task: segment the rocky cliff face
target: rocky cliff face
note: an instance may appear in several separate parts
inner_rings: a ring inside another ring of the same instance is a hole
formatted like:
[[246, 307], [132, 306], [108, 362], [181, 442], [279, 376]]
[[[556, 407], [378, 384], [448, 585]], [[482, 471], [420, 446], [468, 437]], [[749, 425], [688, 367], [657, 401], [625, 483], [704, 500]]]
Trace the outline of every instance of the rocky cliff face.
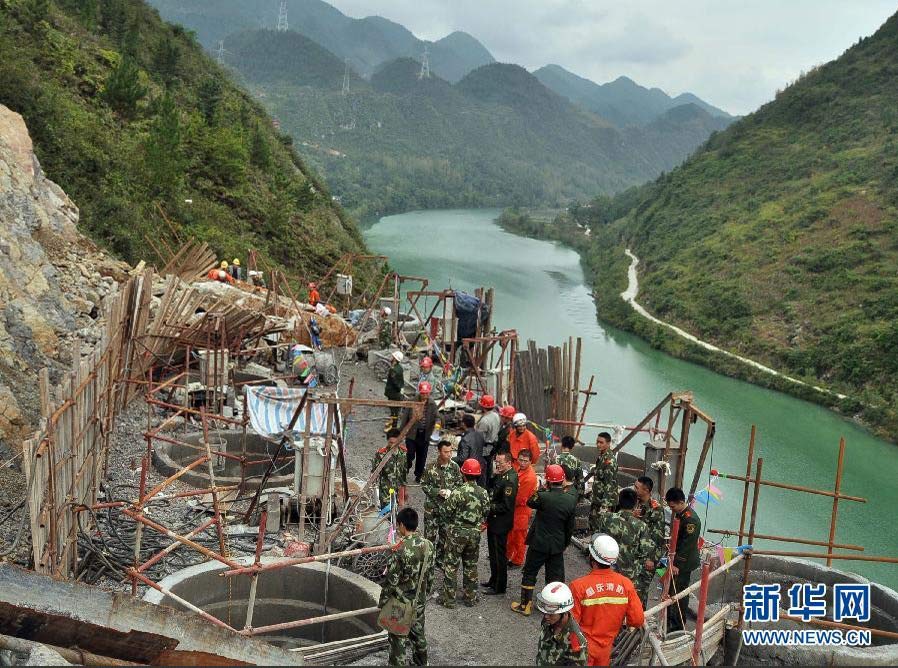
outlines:
[[20, 450], [22, 438], [37, 426], [40, 408], [37, 374], [42, 367], [50, 368], [51, 385], [57, 384], [64, 370], [71, 366], [73, 344], [76, 339], [90, 345], [98, 337], [99, 302], [114, 289], [115, 283], [126, 278], [129, 267], [105, 254], [77, 231], [78, 209], [58, 186], [45, 176], [33, 151], [31, 139], [21, 116], [0, 104], [0, 463]]

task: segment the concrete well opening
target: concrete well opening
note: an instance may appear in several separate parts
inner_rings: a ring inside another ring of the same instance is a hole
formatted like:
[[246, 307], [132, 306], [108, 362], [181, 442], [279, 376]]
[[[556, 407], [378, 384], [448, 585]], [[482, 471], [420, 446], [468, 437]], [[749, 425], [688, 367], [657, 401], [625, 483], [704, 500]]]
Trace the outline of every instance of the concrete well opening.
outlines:
[[[319, 563], [313, 563], [264, 572], [259, 575], [252, 624], [257, 629], [267, 626], [377, 606], [381, 588], [366, 578], [341, 568]], [[217, 562], [208, 562], [179, 571], [161, 581], [161, 586], [237, 629], [243, 629], [246, 619], [251, 581], [249, 576], [220, 577], [219, 573], [227, 567]], [[377, 612], [354, 616], [282, 630], [256, 636], [260, 640], [288, 649], [349, 640], [378, 633]], [[184, 610], [183, 606], [156, 590], [150, 590], [144, 597], [145, 601]], [[252, 558], [236, 560], [245, 565], [251, 564]], [[263, 563], [274, 560], [263, 558]]]
[[[170, 476], [206, 453], [202, 433], [187, 435], [179, 435], [173, 439], [182, 443], [158, 440], [154, 445], [153, 461], [156, 468], [163, 475]], [[253, 432], [247, 431], [245, 435], [245, 446], [243, 431], [209, 431], [209, 441], [212, 450], [240, 457], [245, 450], [247, 461], [269, 460], [277, 450], [277, 443], [272, 442]], [[221, 486], [238, 485], [241, 481], [241, 462], [237, 459], [213, 455], [213, 467], [217, 484]], [[284, 449], [267, 483], [268, 487], [286, 486], [293, 482], [293, 454]], [[202, 465], [184, 474], [181, 478], [185, 483], [200, 489], [210, 488], [208, 466]], [[246, 467], [246, 489], [257, 488], [268, 465], [267, 462]]]

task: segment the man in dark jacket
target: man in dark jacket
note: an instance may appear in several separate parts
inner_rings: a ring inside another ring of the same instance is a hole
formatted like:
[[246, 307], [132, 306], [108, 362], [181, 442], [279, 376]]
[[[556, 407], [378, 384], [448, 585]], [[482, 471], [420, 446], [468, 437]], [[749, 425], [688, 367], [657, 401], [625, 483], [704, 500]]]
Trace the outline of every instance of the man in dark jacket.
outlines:
[[516, 495], [518, 486], [518, 476], [513, 467], [509, 453], [498, 453], [494, 458], [496, 470], [491, 496], [490, 510], [487, 519], [487, 536], [491, 575], [488, 581], [480, 584], [488, 589], [487, 595], [500, 595], [506, 593], [508, 565], [506, 549], [508, 534], [513, 525]]
[[[426, 400], [426, 404], [423, 417], [416, 424], [411, 427], [406, 436], [407, 456], [407, 468], [411, 469], [414, 462], [415, 476], [415, 482], [420, 483], [421, 477], [425, 468], [430, 439], [435, 427], [438, 412], [437, 407], [431, 396], [431, 387], [429, 383], [423, 382], [418, 386], [417, 401]], [[402, 429], [411, 417], [411, 408], [405, 408], [401, 412], [397, 428]]]
[[[400, 350], [396, 350], [391, 353], [392, 365], [388, 371], [385, 387], [384, 394], [387, 399], [391, 401], [399, 401], [403, 400], [403, 395], [402, 391], [405, 383], [404, 376], [404, 370], [402, 366], [403, 354]], [[390, 410], [391, 419], [387, 426], [387, 429], [392, 428], [399, 414], [399, 408], [391, 407]]]
[[538, 572], [545, 565], [545, 582], [565, 581], [564, 552], [570, 541], [575, 528], [575, 513], [577, 497], [564, 491], [565, 474], [562, 467], [554, 463], [546, 467], [545, 474], [548, 489], [537, 491], [526, 504], [537, 511], [526, 541], [528, 547], [522, 573], [521, 600], [513, 602], [511, 606], [512, 610], [526, 616], [532, 614], [532, 598]]
[[475, 429], [475, 419], [473, 415], [469, 414], [465, 414], [462, 419], [462, 423], [466, 430], [465, 434], [460, 439], [455, 461], [460, 465], [469, 458], [475, 459], [480, 463], [482, 472], [478, 480], [478, 485], [485, 488], [487, 476], [486, 471], [486, 462], [484, 458], [484, 453], [485, 441], [483, 433]]
[[[669, 592], [671, 596], [689, 587], [692, 572], [700, 566], [700, 552], [698, 544], [701, 533], [701, 521], [694, 511], [689, 508], [684, 491], [675, 487], [667, 490], [665, 500], [679, 522], [679, 526], [674, 561], [670, 568], [670, 574], [673, 578]], [[668, 632], [684, 629], [683, 611], [680, 606], [682, 599], [667, 609]]]

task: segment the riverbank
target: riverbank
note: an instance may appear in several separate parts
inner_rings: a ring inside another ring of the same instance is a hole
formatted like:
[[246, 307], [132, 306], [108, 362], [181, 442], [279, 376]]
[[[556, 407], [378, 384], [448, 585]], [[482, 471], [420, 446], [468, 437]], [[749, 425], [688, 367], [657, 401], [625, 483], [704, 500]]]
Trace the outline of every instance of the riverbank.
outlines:
[[822, 387], [814, 379], [789, 376], [762, 363], [703, 342], [673, 324], [642, 316], [625, 297], [630, 283], [629, 276], [631, 262], [620, 229], [612, 225], [600, 232], [600, 238], [593, 237], [561, 217], [561, 226], [552, 228], [559, 223], [534, 226], [527, 216], [526, 210], [511, 213], [507, 209], [496, 222], [507, 232], [521, 236], [557, 242], [579, 253], [582, 265], [596, 305], [596, 316], [600, 321], [640, 337], [655, 349], [679, 359], [703, 366], [717, 373], [821, 405], [846, 418], [878, 437], [894, 443], [898, 432], [898, 423], [883, 411], [879, 411], [846, 394]]

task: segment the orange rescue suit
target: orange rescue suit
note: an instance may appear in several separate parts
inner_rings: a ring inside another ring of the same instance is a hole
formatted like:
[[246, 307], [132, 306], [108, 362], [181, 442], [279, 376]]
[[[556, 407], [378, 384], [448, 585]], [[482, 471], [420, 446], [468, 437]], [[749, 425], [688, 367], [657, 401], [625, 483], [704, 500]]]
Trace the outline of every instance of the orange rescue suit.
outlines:
[[525, 430], [520, 436], [513, 428], [508, 435], [509, 450], [514, 460], [513, 466], [516, 471], [519, 471], [519, 465], [517, 459], [521, 450], [526, 449], [530, 450], [531, 454], [531, 467], [535, 467], [540, 456], [540, 450], [538, 442], [534, 434], [530, 430]]
[[209, 271], [207, 275], [207, 279], [222, 282], [226, 282], [231, 284], [235, 283], [233, 277], [229, 274], [227, 270], [221, 269], [214, 269]]
[[515, 504], [513, 527], [507, 538], [507, 559], [518, 566], [524, 564], [526, 550], [525, 541], [533, 510], [527, 506], [527, 501], [535, 492], [537, 488], [537, 478], [534, 470], [532, 466], [518, 471], [518, 489]]
[[309, 292], [309, 302], [312, 306], [316, 306], [320, 301], [320, 294], [318, 290], [313, 288]]
[[603, 569], [595, 568], [587, 575], [573, 581], [570, 586], [574, 600], [574, 607], [572, 613], [588, 641], [588, 666], [609, 666], [613, 643], [625, 620], [629, 627], [641, 627], [644, 622], [644, 612], [642, 604], [631, 581], [626, 577], [608, 568]]

